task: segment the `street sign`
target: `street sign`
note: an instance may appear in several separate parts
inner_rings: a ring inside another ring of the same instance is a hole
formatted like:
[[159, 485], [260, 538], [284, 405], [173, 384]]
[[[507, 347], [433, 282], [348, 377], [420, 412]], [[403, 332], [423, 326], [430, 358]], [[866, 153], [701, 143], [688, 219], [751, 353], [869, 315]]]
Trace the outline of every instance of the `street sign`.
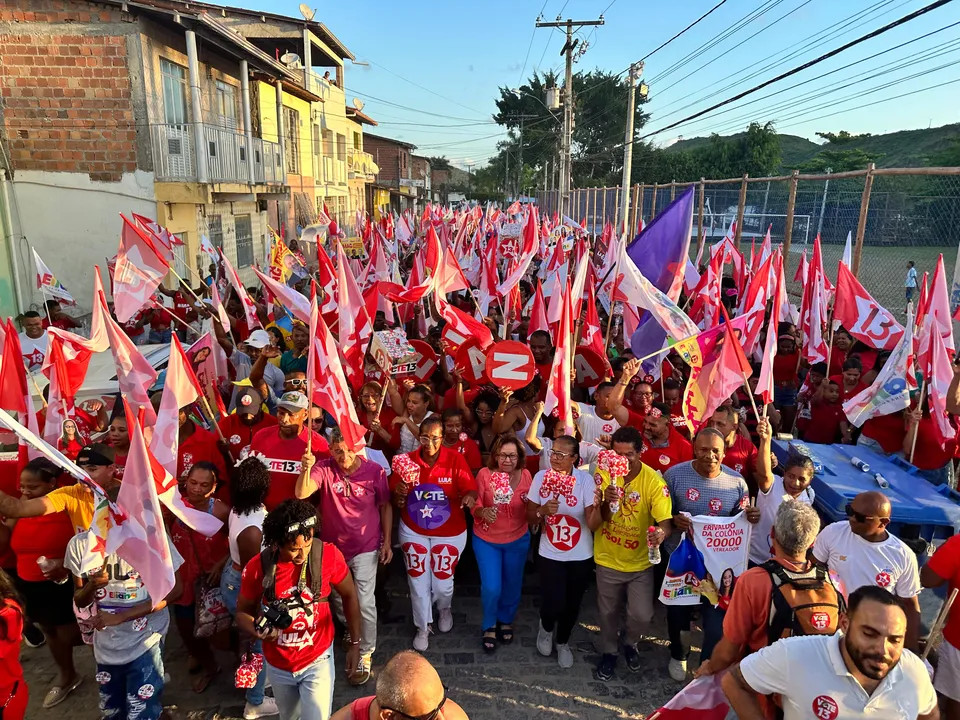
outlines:
[[507, 388], [515, 391], [529, 384], [536, 373], [536, 366], [531, 352], [526, 345], [515, 341], [500, 341], [491, 346], [487, 353], [486, 368], [486, 374], [494, 385]]
[[427, 342], [420, 340], [410, 340], [410, 344], [414, 349], [418, 356], [416, 367], [411, 375], [419, 382], [426, 382], [436, 369], [438, 357], [433, 348]]
[[455, 355], [455, 365], [459, 370], [464, 380], [471, 385], [481, 385], [487, 383], [488, 379], [485, 373], [487, 358], [481, 347], [478, 338], [470, 337], [460, 345]]
[[579, 387], [595, 387], [601, 383], [606, 373], [606, 363], [601, 355], [589, 347], [582, 346], [577, 349], [574, 359], [574, 366], [576, 373], [576, 380]]

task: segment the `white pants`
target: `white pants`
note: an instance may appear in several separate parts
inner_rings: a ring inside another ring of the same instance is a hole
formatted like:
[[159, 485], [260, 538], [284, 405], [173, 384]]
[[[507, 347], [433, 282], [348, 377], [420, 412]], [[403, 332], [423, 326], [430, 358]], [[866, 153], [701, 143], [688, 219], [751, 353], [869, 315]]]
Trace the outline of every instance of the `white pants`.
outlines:
[[[359, 554], [346, 563], [351, 571], [356, 589], [361, 614], [362, 628], [362, 634], [360, 648], [361, 656], [369, 657], [375, 652], [377, 637], [377, 612], [375, 594], [379, 555], [378, 551]], [[335, 613], [342, 624], [346, 627], [346, 621], [343, 609], [342, 599], [336, 591], [331, 590], [331, 599]]]
[[466, 543], [466, 531], [454, 537], [432, 537], [419, 534], [401, 521], [399, 528], [399, 538], [406, 568], [411, 598], [414, 623], [418, 629], [424, 630], [432, 623], [434, 602], [439, 610], [451, 608], [454, 588], [454, 573]]
[[937, 692], [954, 701], [960, 701], [960, 651], [944, 639], [939, 646], [939, 663], [934, 680], [934, 686]]

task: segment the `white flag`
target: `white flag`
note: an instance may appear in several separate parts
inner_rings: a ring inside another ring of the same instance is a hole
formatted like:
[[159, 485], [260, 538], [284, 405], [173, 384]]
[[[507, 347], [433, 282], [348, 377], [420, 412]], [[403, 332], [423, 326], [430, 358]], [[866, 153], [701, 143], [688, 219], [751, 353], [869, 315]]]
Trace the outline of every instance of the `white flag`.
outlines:
[[37, 273], [37, 289], [40, 289], [44, 294], [45, 298], [52, 298], [69, 305], [76, 305], [75, 300], [67, 290], [58, 280], [40, 258], [34, 247], [33, 252]]

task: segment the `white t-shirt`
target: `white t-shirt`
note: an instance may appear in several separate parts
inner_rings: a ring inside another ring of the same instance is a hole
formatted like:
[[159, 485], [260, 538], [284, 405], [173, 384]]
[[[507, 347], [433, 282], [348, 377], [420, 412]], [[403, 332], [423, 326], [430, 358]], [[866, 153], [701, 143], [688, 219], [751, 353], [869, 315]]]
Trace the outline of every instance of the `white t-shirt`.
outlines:
[[867, 718], [874, 720], [900, 720], [930, 713], [937, 704], [937, 697], [923, 662], [909, 650], [903, 649], [900, 661], [879, 684], [872, 694], [868, 694], [846, 668], [839, 645], [842, 635], [814, 635], [782, 639], [741, 660], [740, 670], [746, 683], [759, 694], [781, 694], [783, 703], [784, 720], [849, 720]]
[[262, 529], [263, 524], [266, 514], [266, 509], [262, 504], [259, 508], [243, 515], [238, 514], [232, 509], [228, 517], [228, 542], [232, 563], [240, 564], [240, 557], [237, 540], [239, 535], [248, 528], [253, 526]]
[[611, 435], [622, 426], [615, 417], [608, 420], [603, 420], [597, 416], [595, 406], [588, 405], [584, 403], [578, 403], [579, 411], [579, 416], [576, 421], [582, 437], [582, 442], [595, 443], [601, 435]]
[[[579, 449], [581, 457], [581, 463], [577, 468], [591, 474], [591, 469], [596, 462], [599, 453], [603, 448], [592, 443], [585, 442], [581, 442]], [[541, 438], [540, 440], [542, 447], [540, 454], [540, 470], [547, 470], [551, 468], [550, 457], [553, 445], [553, 440], [549, 438]]]
[[384, 469], [388, 476], [390, 475], [392, 471], [390, 462], [386, 459], [385, 454], [381, 451], [373, 449], [369, 447], [365, 447], [357, 454], [375, 463]]
[[19, 333], [19, 338], [24, 362], [32, 373], [40, 370], [48, 348], [48, 335], [46, 331], [37, 339], [29, 338], [24, 332]]
[[[792, 499], [785, 490], [782, 477], [775, 475], [773, 485], [767, 493], [759, 492], [756, 501], [756, 505], [759, 509], [761, 514], [760, 520], [754, 527], [751, 535], [749, 559], [759, 565], [772, 558], [772, 548], [771, 531], [775, 524], [777, 512], [783, 501]], [[806, 504], [813, 505], [815, 493], [812, 487], [808, 487], [795, 498]]]
[[[545, 522], [539, 545], [539, 554], [546, 558], [561, 561], [575, 561], [593, 558], [593, 535], [587, 526], [585, 509], [594, 505], [595, 484], [590, 474], [574, 468], [573, 473], [575, 480], [573, 495], [559, 497], [560, 507], [558, 513], [552, 517], [556, 518], [556, 522], [550, 523]], [[527, 498], [533, 502], [544, 506], [553, 496], [541, 497], [540, 491], [545, 473], [542, 469], [534, 477]]]
[[889, 533], [885, 541], [878, 543], [869, 542], [852, 532], [849, 521], [839, 521], [824, 528], [815, 541], [812, 553], [820, 562], [824, 562], [841, 583], [841, 589], [846, 596], [865, 585], [875, 585], [886, 589], [898, 597], [911, 598], [920, 594], [921, 590], [916, 555], [900, 539]]

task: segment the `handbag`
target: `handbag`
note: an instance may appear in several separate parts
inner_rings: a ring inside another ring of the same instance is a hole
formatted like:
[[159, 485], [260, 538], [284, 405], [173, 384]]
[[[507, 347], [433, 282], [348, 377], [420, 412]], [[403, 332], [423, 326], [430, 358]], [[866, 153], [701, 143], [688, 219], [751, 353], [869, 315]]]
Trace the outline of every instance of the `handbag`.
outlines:
[[195, 623], [194, 634], [196, 638], [205, 638], [210, 637], [231, 627], [233, 620], [223, 600], [219, 585], [214, 586], [207, 582], [197, 550], [192, 537], [192, 532], [188, 530], [188, 538], [195, 556], [199, 575], [195, 585]]

